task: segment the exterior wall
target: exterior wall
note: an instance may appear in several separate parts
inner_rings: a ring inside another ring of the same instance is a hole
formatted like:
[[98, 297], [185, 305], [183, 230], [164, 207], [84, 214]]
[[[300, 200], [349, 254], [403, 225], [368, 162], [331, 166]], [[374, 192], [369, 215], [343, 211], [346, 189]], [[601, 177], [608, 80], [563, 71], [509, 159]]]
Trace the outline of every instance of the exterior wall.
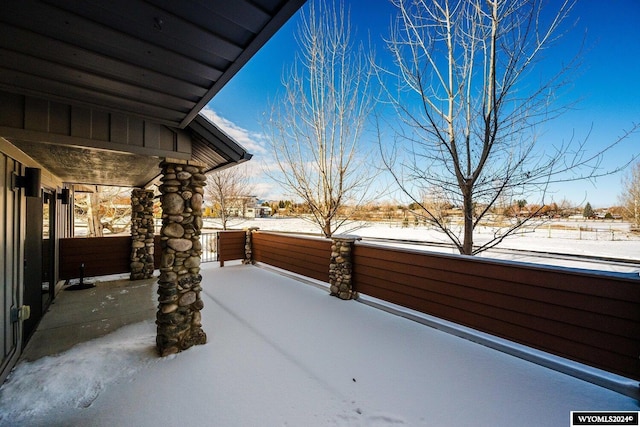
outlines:
[[[26, 226], [26, 200], [23, 190], [11, 190], [12, 173], [22, 174], [26, 166], [41, 168], [38, 164], [4, 139], [0, 137], [0, 304], [1, 308], [0, 333], [0, 383], [4, 380], [17, 360], [22, 350], [23, 321], [15, 321], [15, 311], [24, 304], [25, 274], [24, 269]], [[64, 188], [60, 180], [46, 170], [42, 169], [42, 187], [47, 189], [56, 197], [52, 209], [54, 217], [52, 235], [54, 236], [52, 260], [53, 264], [53, 276], [50, 282], [50, 291], [54, 293], [60, 277], [58, 259], [59, 237], [72, 235], [73, 213], [72, 204], [64, 205], [56, 196]], [[43, 313], [34, 307], [33, 313]]]
[[120, 149], [127, 152], [147, 155], [169, 156], [179, 158], [191, 158], [191, 144], [190, 139], [185, 132], [175, 132], [162, 125], [125, 115], [105, 112], [0, 91], [0, 133], [3, 137], [31, 141], [48, 141], [59, 144], [66, 144], [108, 149]]
[[0, 325], [0, 372], [0, 383], [4, 380], [15, 363], [21, 349], [21, 325], [12, 321], [11, 316], [11, 310], [19, 306], [21, 302], [22, 262], [22, 243], [24, 231], [22, 224], [24, 210], [19, 193], [11, 190], [11, 173], [20, 171], [20, 163], [0, 152], [0, 261], [0, 301], [2, 317]]

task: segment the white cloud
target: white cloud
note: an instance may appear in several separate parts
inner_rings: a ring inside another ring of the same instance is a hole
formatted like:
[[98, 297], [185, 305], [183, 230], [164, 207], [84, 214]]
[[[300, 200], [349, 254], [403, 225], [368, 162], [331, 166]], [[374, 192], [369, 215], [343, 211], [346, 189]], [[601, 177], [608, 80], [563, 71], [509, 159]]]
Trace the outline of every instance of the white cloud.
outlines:
[[253, 193], [260, 198], [268, 199], [277, 198], [282, 198], [283, 192], [265, 173], [265, 170], [276, 170], [277, 167], [271, 158], [267, 145], [266, 137], [261, 133], [250, 131], [223, 117], [208, 107], [207, 107], [200, 112], [211, 121], [230, 137], [240, 144], [250, 153], [254, 155], [253, 159], [239, 166], [244, 169], [244, 173], [249, 179], [253, 188]]
[[263, 134], [246, 129], [223, 117], [208, 107], [206, 107], [200, 112], [210, 120], [224, 132], [246, 149], [249, 153], [256, 154], [264, 154], [267, 152], [266, 145], [266, 140]]

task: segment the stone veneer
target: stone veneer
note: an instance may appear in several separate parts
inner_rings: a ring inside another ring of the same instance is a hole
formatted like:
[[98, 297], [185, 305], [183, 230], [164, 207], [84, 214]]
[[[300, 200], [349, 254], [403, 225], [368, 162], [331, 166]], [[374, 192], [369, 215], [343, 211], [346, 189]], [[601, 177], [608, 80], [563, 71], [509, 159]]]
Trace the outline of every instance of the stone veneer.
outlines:
[[344, 300], [354, 299], [357, 298], [357, 292], [353, 290], [352, 281], [352, 258], [351, 256], [354, 242], [361, 239], [356, 236], [342, 235], [332, 237], [333, 242], [331, 248], [331, 256], [329, 270], [329, 279], [331, 295], [336, 296]]
[[201, 284], [200, 266], [202, 249], [199, 238], [201, 231], [204, 188], [206, 179], [203, 166], [190, 162], [164, 161], [160, 164], [163, 174], [161, 187], [162, 215], [161, 243], [162, 251], [158, 292], [157, 333], [156, 344], [160, 355], [164, 356], [179, 352], [192, 346], [206, 343], [206, 335], [201, 326], [201, 310], [204, 305], [200, 295], [202, 289]]
[[249, 264], [254, 264], [252, 244], [252, 240], [253, 232], [254, 232], [260, 229], [256, 227], [245, 228], [246, 237], [245, 235], [245, 257], [241, 262], [246, 265]]
[[133, 189], [131, 197], [132, 212], [131, 221], [131, 229], [132, 245], [130, 269], [131, 269], [130, 280], [136, 280], [152, 278], [154, 270], [154, 230], [153, 207], [154, 192], [152, 190], [138, 189]]

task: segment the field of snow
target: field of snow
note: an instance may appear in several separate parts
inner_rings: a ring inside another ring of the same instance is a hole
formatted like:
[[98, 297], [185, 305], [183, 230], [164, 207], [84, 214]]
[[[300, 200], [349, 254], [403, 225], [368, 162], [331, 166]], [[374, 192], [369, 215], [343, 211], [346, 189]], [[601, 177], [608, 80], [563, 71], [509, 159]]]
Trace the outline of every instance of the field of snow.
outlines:
[[343, 301], [328, 296], [327, 291], [255, 266], [232, 265], [222, 268], [206, 263], [203, 268], [203, 328], [208, 335], [208, 343], [162, 359], [154, 355], [155, 324], [151, 320], [121, 328], [109, 335], [76, 346], [66, 352], [19, 365], [0, 391], [0, 426], [223, 426], [567, 426], [571, 410], [640, 410], [637, 400], [355, 301]]
[[[495, 251], [484, 252], [481, 256], [527, 262], [629, 273], [640, 272], [640, 234], [629, 232], [629, 223], [596, 221], [560, 221], [553, 223], [547, 223], [536, 228], [530, 227], [522, 232], [506, 238], [497, 248], [519, 249], [530, 251], [615, 258], [638, 261], [637, 265], [621, 266], [614, 266], [586, 261], [582, 262], [557, 259], [541, 258], [525, 254], [506, 254]], [[445, 243], [449, 242], [443, 234], [431, 228], [411, 225], [403, 228], [401, 223], [358, 222], [349, 224], [338, 232], [366, 237]], [[236, 229], [256, 227], [264, 231], [274, 231], [318, 234], [318, 227], [311, 222], [296, 218], [258, 218], [250, 220], [235, 221], [229, 226]], [[410, 245], [397, 243], [396, 246], [450, 253], [458, 253], [457, 249], [438, 246]], [[484, 242], [490, 237], [492, 230], [485, 228], [480, 228], [475, 238], [477, 242]], [[207, 221], [204, 226], [215, 227], [215, 222]]]

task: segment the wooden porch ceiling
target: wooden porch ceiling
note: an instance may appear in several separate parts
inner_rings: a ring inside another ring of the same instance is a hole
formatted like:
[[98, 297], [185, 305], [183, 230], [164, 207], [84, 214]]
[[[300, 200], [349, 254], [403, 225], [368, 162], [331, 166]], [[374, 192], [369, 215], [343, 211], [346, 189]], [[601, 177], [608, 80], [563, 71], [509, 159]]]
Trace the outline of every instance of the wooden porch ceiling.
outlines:
[[198, 113], [231, 78], [301, 6], [306, 0], [112, 0], [108, 1], [96, 0], [11, 0], [0, 2], [0, 90], [134, 116], [173, 127], [185, 128]]
[[[67, 183], [112, 184], [142, 186], [160, 172], [151, 165], [158, 165], [160, 157], [190, 158], [206, 164], [209, 170], [225, 167], [250, 159], [251, 155], [198, 113], [268, 40], [307, 0], [9, 0], [0, 2], [0, 98], [9, 102], [0, 118], [0, 134]], [[158, 125], [177, 135], [189, 135], [191, 142], [177, 141], [173, 148], [149, 149], [147, 129], [160, 134], [166, 133]], [[103, 116], [108, 118], [99, 122], [107, 133], [96, 137], [93, 126]], [[132, 141], [132, 130], [144, 129], [138, 141]], [[77, 123], [81, 129], [90, 129], [78, 140]], [[74, 159], [72, 165], [60, 158]]]

